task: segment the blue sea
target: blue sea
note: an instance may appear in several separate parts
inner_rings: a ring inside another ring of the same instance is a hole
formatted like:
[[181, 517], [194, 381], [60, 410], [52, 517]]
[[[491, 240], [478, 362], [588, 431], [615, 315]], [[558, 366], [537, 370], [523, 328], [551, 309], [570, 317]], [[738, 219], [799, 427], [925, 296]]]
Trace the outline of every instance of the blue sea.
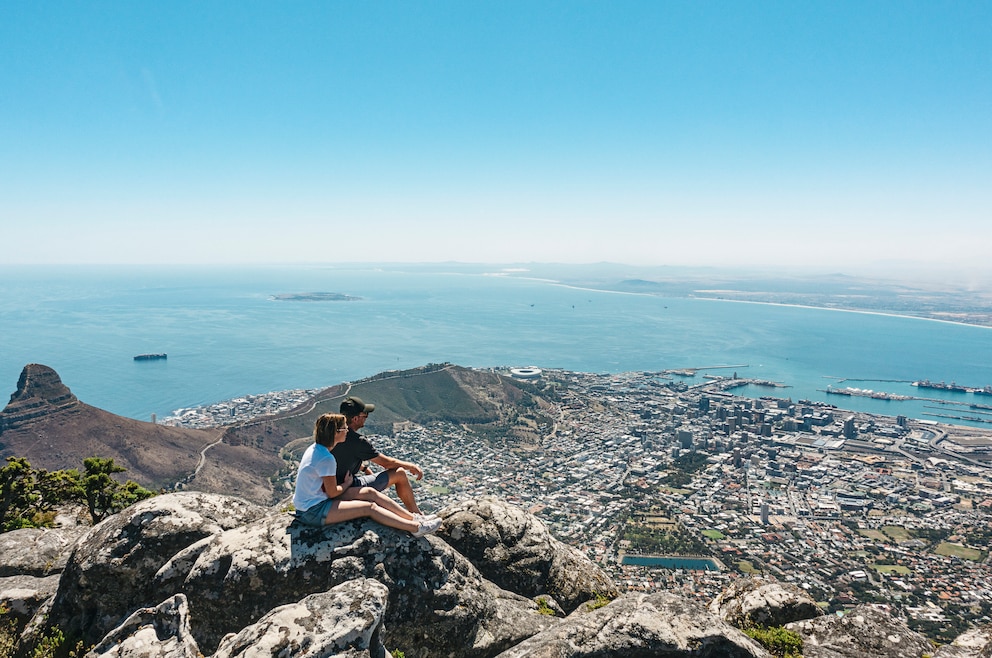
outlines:
[[[924, 379], [981, 387], [992, 383], [992, 329], [903, 317], [794, 307], [609, 292], [571, 287], [493, 268], [447, 266], [264, 266], [260, 267], [0, 267], [0, 392], [14, 393], [21, 369], [30, 362], [52, 366], [80, 400], [117, 414], [143, 420], [170, 415], [176, 409], [214, 403], [243, 395], [302, 388], [321, 388], [391, 370], [443, 362], [475, 367], [533, 366], [599, 373], [733, 366], [739, 376], [780, 382], [789, 388], [746, 387], [736, 393], [820, 400], [849, 409], [938, 420], [930, 414], [974, 415], [966, 403], [992, 404], [992, 397], [916, 388], [908, 382]], [[822, 391], [831, 384], [965, 403], [950, 407], [933, 401], [890, 401], [828, 395]], [[331, 291], [360, 298], [352, 301], [277, 301], [274, 295]], [[168, 353], [168, 360], [135, 362], [134, 354]], [[732, 374], [729, 370], [702, 371], [687, 383], [700, 382], [702, 374]], [[992, 428], [985, 423], [953, 421]]]

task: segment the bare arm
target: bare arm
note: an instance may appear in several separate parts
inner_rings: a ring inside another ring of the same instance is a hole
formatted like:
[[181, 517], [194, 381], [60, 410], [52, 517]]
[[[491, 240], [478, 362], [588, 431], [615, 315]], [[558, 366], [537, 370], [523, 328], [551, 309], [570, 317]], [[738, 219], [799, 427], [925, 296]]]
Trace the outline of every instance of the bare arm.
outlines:
[[385, 469], [402, 468], [412, 475], [418, 480], [422, 479], [423, 475], [422, 469], [415, 463], [400, 460], [382, 454], [370, 460]]
[[342, 485], [338, 485], [336, 476], [324, 476], [322, 479], [322, 488], [329, 498], [338, 498], [343, 492], [349, 488], [353, 479], [351, 473], [347, 473], [344, 478]]

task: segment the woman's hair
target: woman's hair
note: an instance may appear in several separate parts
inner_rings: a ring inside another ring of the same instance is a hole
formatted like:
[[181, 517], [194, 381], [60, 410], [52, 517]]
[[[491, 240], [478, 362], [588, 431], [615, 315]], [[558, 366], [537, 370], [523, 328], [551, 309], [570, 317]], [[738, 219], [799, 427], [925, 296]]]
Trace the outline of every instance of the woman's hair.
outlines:
[[314, 432], [313, 436], [316, 443], [329, 447], [333, 446], [335, 438], [335, 431], [341, 428], [347, 427], [346, 417], [338, 413], [324, 413], [315, 422]]

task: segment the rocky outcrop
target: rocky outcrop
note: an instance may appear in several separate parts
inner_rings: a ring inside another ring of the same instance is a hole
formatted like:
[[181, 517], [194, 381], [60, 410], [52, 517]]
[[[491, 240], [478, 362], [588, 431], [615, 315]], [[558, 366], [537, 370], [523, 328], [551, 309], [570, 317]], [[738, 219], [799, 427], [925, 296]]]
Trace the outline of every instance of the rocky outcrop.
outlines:
[[109, 657], [120, 658], [198, 658], [202, 656], [189, 630], [189, 616], [185, 598], [181, 595], [176, 595], [157, 606], [139, 609], [129, 616], [123, 623], [106, 635], [102, 641], [86, 654], [85, 658]]
[[803, 640], [803, 658], [907, 658], [933, 654], [934, 646], [925, 636], [913, 631], [902, 621], [874, 606], [862, 605], [841, 617], [829, 616], [787, 624], [786, 628], [799, 633]]
[[567, 612], [571, 612], [582, 603], [600, 596], [612, 598], [619, 594], [610, 578], [582, 553], [554, 538], [543, 523], [533, 516], [494, 497], [484, 497], [453, 505], [442, 511], [443, 525], [438, 535], [472, 562], [484, 576], [501, 587], [531, 597], [549, 595]]
[[60, 581], [60, 574], [67, 562], [73, 546], [88, 529], [73, 527], [47, 529], [29, 528], [15, 530], [0, 534], [0, 608], [9, 612], [17, 629], [21, 630], [37, 612], [56, 592]]
[[412, 658], [419, 655], [491, 656], [550, 626], [555, 620], [538, 612], [536, 604], [528, 598], [500, 588], [484, 578], [469, 561], [437, 537], [416, 538], [366, 520], [342, 523], [324, 529], [295, 526], [290, 515], [260, 508], [236, 498], [196, 493], [175, 493], [147, 499], [95, 526], [81, 539], [69, 560], [47, 615], [68, 637], [81, 637], [86, 644], [96, 644], [136, 610], [148, 611], [177, 594], [182, 594], [189, 610], [190, 632], [202, 652], [212, 653], [224, 637], [257, 622], [276, 607], [294, 604], [309, 595], [358, 580], [375, 579], [388, 589], [385, 637]]
[[0, 534], [0, 577], [19, 575], [42, 577], [60, 573], [66, 565], [72, 546], [87, 532], [88, 528], [82, 527], [68, 527], [66, 528], [29, 528], [19, 529]]
[[11, 615], [18, 630], [24, 627], [41, 606], [56, 592], [59, 582], [59, 576], [36, 577], [27, 575], [16, 575], [14, 576], [0, 577], [0, 610], [6, 610]]
[[499, 658], [575, 658], [609, 656], [629, 658], [767, 658], [770, 654], [740, 631], [693, 602], [667, 592], [650, 594], [628, 594], [603, 607], [590, 611], [581, 607], [556, 626], [534, 636], [501, 654]]
[[79, 541], [67, 563], [49, 614], [51, 623], [59, 626], [69, 637], [80, 637], [88, 645], [94, 644], [136, 609], [155, 606], [177, 592], [164, 592], [155, 588], [154, 579], [159, 569], [179, 552], [202, 539], [240, 526], [267, 513], [267, 509], [234, 497], [190, 492], [161, 495], [140, 502], [92, 527]]
[[760, 579], [744, 579], [735, 582], [710, 603], [709, 609], [726, 621], [740, 628], [747, 628], [757, 626], [782, 626], [791, 622], [815, 618], [824, 614], [806, 591], [789, 583], [765, 582]]
[[393, 647], [421, 647], [421, 654], [404, 649], [407, 655], [492, 655], [551, 625], [552, 619], [537, 613], [537, 604], [524, 597], [501, 589], [484, 578], [472, 564], [438, 537], [413, 538], [409, 533], [393, 530], [367, 520], [342, 523], [325, 528], [309, 528], [290, 524], [289, 514], [275, 514], [207, 539], [162, 567], [157, 578], [158, 592], [179, 591], [187, 596], [193, 621], [193, 633], [203, 651], [212, 652], [224, 636], [258, 620], [272, 608], [300, 600], [304, 596], [357, 579], [374, 578], [389, 589], [386, 617], [386, 637]]
[[0, 414], [0, 433], [7, 429], [15, 428], [29, 420], [68, 409], [80, 403], [52, 368], [39, 364], [28, 364], [23, 368], [17, 384], [17, 389], [12, 395], [8, 404]]
[[[629, 593], [608, 604], [575, 602], [616, 589], [607, 576], [579, 553], [553, 539], [538, 519], [492, 497], [463, 502], [440, 511], [444, 522], [438, 535], [419, 538], [361, 519], [318, 529], [297, 526], [290, 515], [228, 496], [180, 492], [147, 499], [89, 529], [71, 550], [71, 557], [46, 557], [64, 570], [42, 577], [20, 573], [0, 579], [0, 595], [8, 606], [35, 613], [21, 635], [18, 656], [28, 656], [51, 625], [65, 633], [68, 648], [80, 639], [91, 648], [88, 658], [237, 658], [250, 656], [383, 658], [396, 649], [409, 658], [521, 656], [574, 657], [769, 657], [766, 651], [737, 627], [785, 625], [804, 639], [804, 658], [922, 658], [992, 658], [988, 629], [975, 631], [936, 651], [927, 639], [884, 610], [863, 605], [843, 617], [821, 616], [805, 592], [784, 584], [749, 579], [732, 586], [707, 608], [674, 593]], [[0, 562], [23, 571], [45, 571], [19, 557]], [[531, 599], [545, 596], [557, 617]], [[22, 544], [37, 542], [42, 535], [20, 534]], [[573, 611], [567, 617], [555, 601], [564, 600]]]
[[933, 654], [933, 658], [992, 658], [992, 626], [988, 625], [969, 630], [957, 638], [950, 644], [941, 646]]
[[387, 655], [382, 639], [384, 614], [387, 606], [388, 589], [374, 579], [350, 581], [324, 592], [310, 595], [298, 602], [274, 609], [258, 621], [236, 634], [225, 637], [213, 658], [239, 658], [250, 655], [264, 655], [292, 658], [304, 656], [348, 656], [354, 658], [381, 658]]

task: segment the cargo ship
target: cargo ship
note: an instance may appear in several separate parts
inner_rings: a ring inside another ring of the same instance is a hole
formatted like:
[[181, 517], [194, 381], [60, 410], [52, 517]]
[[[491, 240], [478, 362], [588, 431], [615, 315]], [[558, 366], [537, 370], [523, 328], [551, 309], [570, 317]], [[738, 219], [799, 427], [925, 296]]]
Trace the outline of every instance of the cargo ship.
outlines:
[[152, 353], [148, 354], [140, 354], [133, 357], [135, 361], [162, 360], [167, 359], [167, 354], [163, 353]]
[[992, 396], [992, 385], [988, 385], [983, 388], [975, 388], [959, 385], [953, 382], [946, 384], [942, 381], [938, 383], [931, 382], [928, 380], [921, 380], [912, 383], [913, 386], [924, 388], [957, 392], [967, 392], [977, 395], [988, 396]]
[[928, 380], [919, 380], [921, 381], [912, 382], [912, 385], [920, 388], [958, 392], [969, 392], [968, 388], [964, 386], [958, 385], [954, 382], [946, 384], [942, 381], [938, 383], [932, 382]]
[[829, 394], [862, 397], [884, 400], [895, 400], [900, 401], [914, 399], [910, 396], [908, 396], [867, 389], [862, 389], [849, 387], [843, 388], [834, 388], [829, 386], [825, 389], [820, 389]]

